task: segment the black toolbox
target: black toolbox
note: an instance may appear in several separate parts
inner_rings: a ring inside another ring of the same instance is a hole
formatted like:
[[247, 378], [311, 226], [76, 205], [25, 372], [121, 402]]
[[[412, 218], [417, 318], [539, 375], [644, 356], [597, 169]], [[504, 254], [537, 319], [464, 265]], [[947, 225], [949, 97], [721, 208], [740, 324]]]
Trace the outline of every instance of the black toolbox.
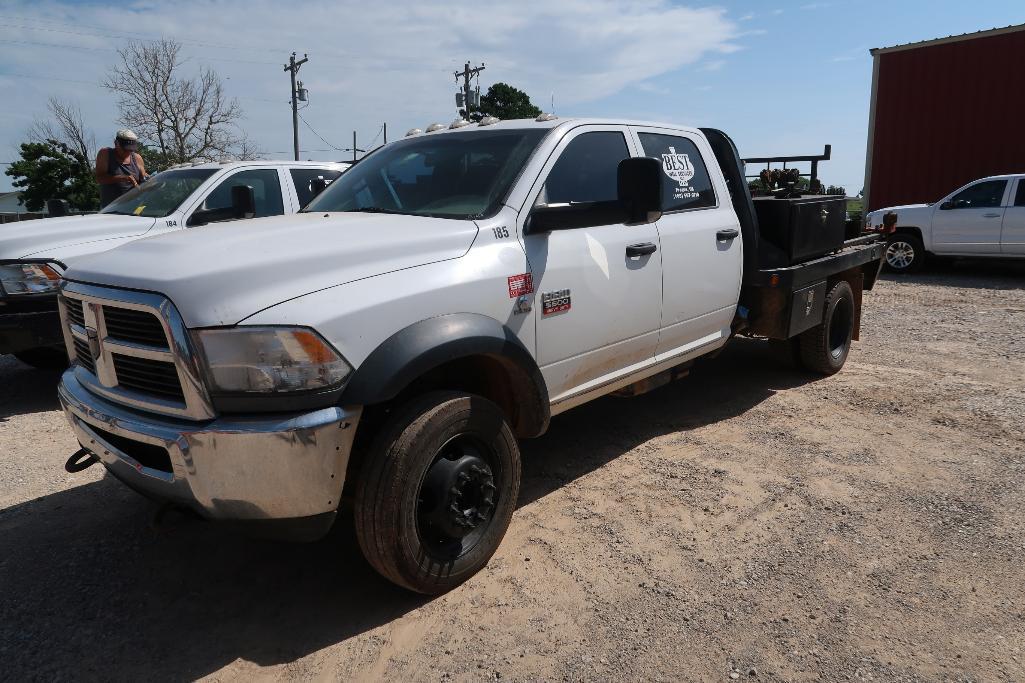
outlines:
[[753, 202], [759, 226], [759, 240], [758, 251], [760, 268], [788, 267], [826, 254], [842, 248], [845, 238], [846, 216], [846, 198], [841, 196], [808, 195], [788, 198], [764, 197], [753, 198]]

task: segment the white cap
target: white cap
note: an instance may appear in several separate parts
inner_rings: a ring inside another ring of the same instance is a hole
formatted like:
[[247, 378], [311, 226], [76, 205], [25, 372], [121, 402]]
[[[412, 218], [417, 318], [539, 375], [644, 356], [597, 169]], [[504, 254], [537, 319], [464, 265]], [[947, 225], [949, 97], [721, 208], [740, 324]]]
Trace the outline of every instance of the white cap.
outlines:
[[137, 142], [138, 138], [136, 134], [131, 130], [129, 129], [121, 129], [117, 131], [115, 138], [118, 139]]

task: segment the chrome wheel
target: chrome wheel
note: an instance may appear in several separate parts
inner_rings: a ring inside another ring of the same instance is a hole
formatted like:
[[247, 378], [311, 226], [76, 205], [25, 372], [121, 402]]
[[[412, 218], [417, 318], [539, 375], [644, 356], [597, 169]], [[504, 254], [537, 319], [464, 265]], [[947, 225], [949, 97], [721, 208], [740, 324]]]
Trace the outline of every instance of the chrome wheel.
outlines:
[[905, 270], [909, 268], [915, 260], [916, 256], [915, 247], [908, 242], [898, 239], [889, 244], [885, 253], [885, 258], [888, 265], [895, 270]]

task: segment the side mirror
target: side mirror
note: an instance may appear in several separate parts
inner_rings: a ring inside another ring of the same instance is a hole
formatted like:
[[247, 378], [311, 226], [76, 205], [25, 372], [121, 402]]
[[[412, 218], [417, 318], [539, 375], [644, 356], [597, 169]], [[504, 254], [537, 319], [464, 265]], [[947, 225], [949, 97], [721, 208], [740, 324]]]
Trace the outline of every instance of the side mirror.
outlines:
[[323, 177], [318, 177], [311, 180], [311, 190], [312, 194], [311, 198], [319, 195], [326, 188], [328, 183]]
[[652, 158], [641, 157], [623, 159], [617, 167], [617, 199], [612, 201], [578, 202], [539, 205], [533, 208], [525, 225], [525, 234], [533, 234], [565, 229], [571, 229], [620, 223], [629, 224], [643, 224], [655, 222], [661, 217], [663, 191], [661, 162]]
[[662, 216], [663, 197], [662, 164], [659, 160], [648, 157], [633, 157], [622, 160], [619, 164], [617, 178], [618, 199], [631, 216], [627, 222], [641, 224], [656, 222]]
[[942, 210], [950, 210], [955, 208], [954, 202], [949, 200], [942, 203], [939, 208]]
[[234, 217], [240, 219], [254, 217], [256, 212], [255, 205], [255, 193], [253, 187], [245, 185], [235, 185], [231, 189], [232, 206]]

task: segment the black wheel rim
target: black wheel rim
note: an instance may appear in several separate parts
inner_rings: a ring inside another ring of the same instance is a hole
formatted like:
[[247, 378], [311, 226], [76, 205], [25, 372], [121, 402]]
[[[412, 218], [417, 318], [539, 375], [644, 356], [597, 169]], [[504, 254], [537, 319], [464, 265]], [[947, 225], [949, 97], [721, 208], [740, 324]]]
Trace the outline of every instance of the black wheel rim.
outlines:
[[829, 347], [832, 358], [837, 359], [841, 358], [846, 351], [851, 335], [853, 327], [853, 307], [851, 301], [846, 298], [842, 298], [837, 303], [832, 312], [829, 328]]
[[440, 561], [451, 562], [469, 553], [485, 534], [494, 518], [494, 512], [499, 502], [499, 480], [501, 472], [495, 451], [480, 439], [470, 434], [460, 434], [449, 439], [438, 451], [425, 472], [417, 494], [415, 519], [420, 541], [427, 554]]

